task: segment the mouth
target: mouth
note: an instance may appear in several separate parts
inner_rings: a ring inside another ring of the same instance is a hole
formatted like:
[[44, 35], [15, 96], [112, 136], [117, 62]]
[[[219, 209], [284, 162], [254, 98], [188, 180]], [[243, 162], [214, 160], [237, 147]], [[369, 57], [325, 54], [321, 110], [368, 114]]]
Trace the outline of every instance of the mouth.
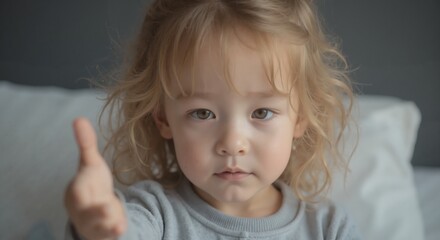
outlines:
[[232, 181], [236, 181], [241, 180], [251, 175], [252, 173], [247, 172], [239, 169], [229, 169], [221, 172], [215, 173], [214, 175], [222, 179]]

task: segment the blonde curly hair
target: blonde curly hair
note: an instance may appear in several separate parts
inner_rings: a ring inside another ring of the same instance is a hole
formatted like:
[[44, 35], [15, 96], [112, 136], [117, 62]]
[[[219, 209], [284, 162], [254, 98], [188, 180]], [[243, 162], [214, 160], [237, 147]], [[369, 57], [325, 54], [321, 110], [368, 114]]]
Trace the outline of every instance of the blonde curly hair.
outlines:
[[[239, 35], [239, 29], [244, 29], [255, 37], [255, 50], [260, 52], [266, 66], [266, 72], [270, 83], [276, 88], [274, 82], [275, 68], [280, 65], [278, 58], [269, 52], [274, 49], [274, 39], [281, 39], [288, 44], [286, 52], [289, 56], [289, 65], [295, 72], [289, 79], [291, 87], [299, 100], [299, 116], [307, 121], [308, 125], [303, 136], [294, 140], [289, 164], [279, 179], [289, 184], [300, 199], [310, 201], [321, 195], [331, 184], [333, 166], [346, 166], [338, 147], [349, 119], [353, 97], [352, 87], [346, 74], [347, 65], [336, 44], [331, 42], [324, 34], [312, 0], [157, 0], [150, 5], [143, 22], [137, 41], [134, 46], [132, 58], [120, 81], [112, 86], [103, 112], [107, 109], [110, 116], [108, 124], [111, 133], [107, 147], [113, 151], [113, 169], [116, 179], [121, 183], [130, 184], [143, 179], [152, 179], [166, 186], [174, 186], [182, 176], [177, 163], [172, 141], [162, 138], [152, 117], [160, 110], [170, 82], [180, 78], [182, 71], [196, 68], [195, 63], [201, 47], [207, 39], [218, 39], [219, 49], [224, 52], [228, 49], [227, 39], [230, 34]], [[344, 98], [348, 99], [348, 108], [344, 103]]]

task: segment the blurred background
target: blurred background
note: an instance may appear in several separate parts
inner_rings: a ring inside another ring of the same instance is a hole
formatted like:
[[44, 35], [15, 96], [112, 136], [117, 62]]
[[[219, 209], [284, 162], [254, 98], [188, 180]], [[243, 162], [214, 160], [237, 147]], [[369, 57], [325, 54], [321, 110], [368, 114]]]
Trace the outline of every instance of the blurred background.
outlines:
[[[440, 2], [436, 0], [423, 0], [419, 1], [405, 0], [366, 1], [354, 0], [318, 0], [317, 3], [327, 30], [331, 35], [339, 37], [343, 52], [347, 57], [353, 71], [352, 78], [362, 94], [388, 95], [415, 102], [422, 112], [422, 121], [412, 164], [423, 166], [440, 166]], [[101, 72], [108, 71], [120, 63], [120, 51], [127, 47], [136, 34], [148, 1], [132, 0], [128, 1], [116, 0], [73, 1], [57, 0], [17, 0], [0, 2], [0, 80], [35, 86], [58, 86], [71, 89], [86, 88], [91, 87], [85, 78], [95, 77]]]

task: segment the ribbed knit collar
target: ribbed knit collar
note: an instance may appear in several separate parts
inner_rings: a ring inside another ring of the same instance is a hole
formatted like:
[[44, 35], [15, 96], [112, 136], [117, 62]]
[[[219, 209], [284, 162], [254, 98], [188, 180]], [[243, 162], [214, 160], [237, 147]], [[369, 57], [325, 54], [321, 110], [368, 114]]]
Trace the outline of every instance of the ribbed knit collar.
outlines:
[[281, 182], [277, 182], [273, 185], [279, 189], [280, 189], [283, 197], [282, 204], [279, 210], [270, 216], [258, 218], [254, 218], [236, 217], [224, 214], [210, 205], [198, 196], [193, 190], [190, 183], [185, 179], [179, 186], [177, 191], [182, 198], [191, 215], [203, 224], [214, 230], [235, 235], [238, 233], [245, 234], [247, 237], [255, 234], [260, 236], [262, 235], [271, 234], [294, 230], [295, 220], [299, 217], [298, 214], [304, 214], [304, 204], [303, 204], [295, 198], [289, 186]]

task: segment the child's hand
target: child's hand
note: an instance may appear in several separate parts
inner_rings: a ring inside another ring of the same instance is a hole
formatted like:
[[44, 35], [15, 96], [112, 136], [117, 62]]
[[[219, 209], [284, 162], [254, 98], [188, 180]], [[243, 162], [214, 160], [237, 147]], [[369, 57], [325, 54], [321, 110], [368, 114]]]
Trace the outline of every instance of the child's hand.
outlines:
[[114, 194], [112, 178], [110, 170], [100, 153], [98, 149], [96, 135], [92, 126], [89, 121], [83, 118], [79, 118], [74, 121], [73, 126], [77, 143], [80, 153], [80, 161], [78, 171], [66, 190], [65, 197], [65, 205], [71, 220], [79, 234], [89, 240], [94, 239], [108, 239], [114, 238], [122, 234], [126, 228], [126, 219], [122, 204], [118, 198]]

